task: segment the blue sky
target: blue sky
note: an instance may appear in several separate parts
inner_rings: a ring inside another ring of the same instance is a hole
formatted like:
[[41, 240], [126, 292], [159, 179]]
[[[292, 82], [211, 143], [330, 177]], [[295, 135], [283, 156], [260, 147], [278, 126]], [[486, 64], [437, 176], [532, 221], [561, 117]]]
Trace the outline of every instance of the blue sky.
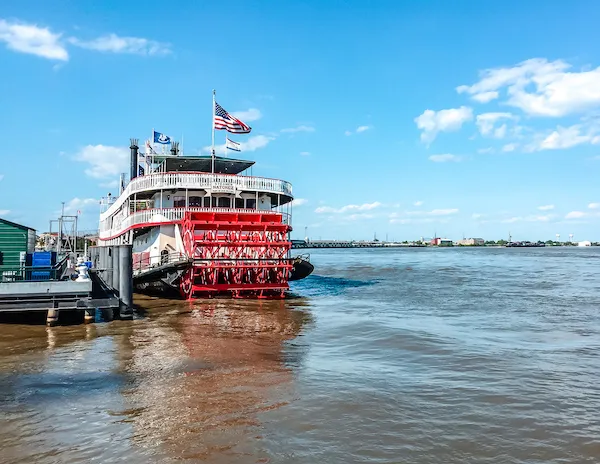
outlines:
[[[252, 135], [231, 137], [245, 144], [241, 157], [257, 160], [253, 174], [286, 179], [293, 183], [296, 199], [293, 237], [303, 237], [305, 225], [310, 237], [354, 239], [381, 237], [403, 240], [427, 236], [506, 238], [510, 230], [514, 239], [546, 239], [573, 233], [576, 239], [600, 240], [600, 58], [597, 2], [583, 0], [570, 4], [560, 1], [447, 2], [279, 1], [179, 2], [175, 8], [165, 2], [132, 0], [127, 2], [22, 1], [4, 4], [0, 16], [0, 137], [5, 141], [0, 168], [0, 216], [44, 230], [65, 201], [69, 212], [81, 210], [83, 229], [97, 228], [98, 199], [112, 189], [119, 172], [126, 171], [128, 138], [146, 139], [154, 128], [184, 142], [185, 154], [197, 154], [211, 142], [211, 89], [217, 89], [217, 102], [253, 127]], [[224, 132], [217, 132], [217, 142], [224, 142]]]

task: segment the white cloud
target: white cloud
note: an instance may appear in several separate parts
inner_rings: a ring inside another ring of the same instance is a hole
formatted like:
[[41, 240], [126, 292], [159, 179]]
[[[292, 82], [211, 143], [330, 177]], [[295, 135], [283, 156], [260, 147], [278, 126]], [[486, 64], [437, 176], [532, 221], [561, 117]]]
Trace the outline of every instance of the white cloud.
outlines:
[[343, 133], [347, 136], [353, 135], [351, 134], [355, 133], [361, 133], [369, 130], [373, 127], [368, 125], [363, 125], [358, 127], [353, 131], [348, 130]]
[[35, 55], [41, 57], [53, 60], [67, 61], [69, 56], [67, 51], [61, 42], [61, 34], [51, 32], [50, 29], [31, 24], [20, 22], [9, 22], [0, 18], [0, 42], [5, 42], [8, 49], [18, 52]]
[[589, 209], [599, 209], [600, 207], [600, 203], [590, 203], [588, 206]]
[[552, 210], [556, 207], [552, 204], [548, 204], [550, 205], [543, 205], [538, 207], [537, 209], [543, 211], [547, 211]]
[[439, 154], [437, 155], [433, 155], [429, 156], [429, 160], [433, 161], [434, 162], [458, 162], [462, 160], [462, 157], [456, 155], [448, 154]]
[[430, 211], [410, 211], [406, 212], [406, 215], [413, 216], [445, 216], [457, 214], [460, 210], [456, 208], [450, 208], [448, 209], [434, 209]]
[[4, 216], [10, 214], [11, 210], [3, 209], [4, 210], [0, 210], [0, 216]]
[[281, 130], [282, 133], [288, 133], [307, 132], [314, 132], [315, 128], [311, 126], [303, 125], [299, 125], [299, 126], [292, 128], [286, 128]]
[[381, 202], [374, 202], [372, 203], [367, 203], [360, 205], [352, 204], [344, 206], [340, 208], [336, 208], [325, 206], [319, 207], [315, 209], [315, 213], [321, 214], [324, 213], [342, 213], [358, 211], [369, 211], [377, 208], [381, 206]]
[[304, 156], [309, 156], [310, 154], [310, 152], [304, 151], [299, 153], [301, 154], [299, 155]]
[[[103, 52], [122, 53], [144, 55], [163, 55], [171, 53], [170, 45], [145, 38], [133, 37], [121, 37], [113, 33], [88, 41], [73, 37], [62, 41], [62, 34], [53, 32], [49, 28], [23, 22], [0, 19], [0, 42], [4, 42], [8, 49], [18, 52], [35, 55], [44, 58], [66, 62], [69, 58], [69, 54], [65, 46], [65, 42], [78, 47]], [[54, 71], [58, 70], [60, 66], [54, 66]]]
[[477, 213], [473, 213], [471, 217], [473, 218], [471, 219], [480, 219], [484, 217], [484, 215], [482, 214]]
[[261, 119], [262, 115], [259, 109], [254, 108], [250, 108], [249, 110], [243, 111], [232, 112], [232, 115], [237, 118], [244, 122], [252, 122]]
[[494, 127], [497, 121], [505, 119], [515, 119], [515, 116], [507, 112], [490, 112], [477, 115], [476, 118], [476, 124], [482, 136], [489, 136], [500, 139], [506, 135], [507, 128], [506, 123], [497, 128]]
[[491, 147], [486, 147], [488, 148], [479, 149], [478, 148], [477, 153], [482, 154], [487, 154], [495, 152], [493, 151], [495, 150]]
[[128, 148], [124, 147], [107, 146], [101, 145], [88, 145], [81, 150], [74, 158], [76, 161], [88, 163], [91, 166], [85, 170], [86, 175], [99, 179], [104, 179], [117, 176], [121, 173], [129, 171], [129, 162], [130, 152]]
[[418, 128], [422, 130], [421, 137], [421, 141], [429, 144], [434, 140], [439, 132], [450, 132], [459, 130], [465, 122], [472, 120], [473, 116], [472, 109], [468, 107], [462, 106], [460, 108], [446, 109], [438, 111], [429, 110], [425, 110], [421, 115], [414, 119]]
[[560, 60], [550, 62], [544, 58], [533, 58], [511, 67], [487, 69], [480, 73], [480, 80], [471, 86], [463, 85], [456, 88], [459, 93], [467, 93], [474, 99], [481, 102], [488, 102], [500, 96], [499, 91], [505, 89], [507, 98], [506, 103], [520, 109], [529, 115], [553, 117], [558, 117], [574, 113], [600, 105], [600, 68], [578, 72], [568, 72], [572, 65]]
[[99, 207], [99, 200], [93, 198], [89, 198], [81, 199], [76, 197], [71, 200], [65, 204], [64, 210], [66, 214], [80, 214], [86, 211], [95, 207]]
[[596, 144], [600, 142], [600, 139], [591, 129], [583, 133], [584, 129], [581, 125], [575, 125], [568, 127], [559, 127], [549, 135], [542, 140], [539, 144], [534, 144], [532, 148], [539, 150], [564, 149], [585, 143], [589, 143]]
[[423, 205], [425, 203], [422, 201], [417, 201], [412, 204], [416, 207], [419, 207]]
[[266, 147], [270, 141], [275, 140], [275, 138], [273, 137], [261, 135], [249, 137], [249, 139], [245, 142], [240, 142], [241, 147], [242, 151], [254, 151], [258, 149]]
[[73, 37], [69, 39], [69, 43], [78, 47], [102, 52], [115, 53], [146, 55], [165, 55], [171, 53], [170, 44], [162, 43], [144, 38], [134, 37], [121, 37], [113, 33], [87, 41]]
[[[269, 142], [275, 140], [275, 137], [266, 136], [262, 135], [250, 136], [246, 142], [240, 142], [240, 148], [242, 152], [252, 152], [267, 146]], [[223, 155], [228, 153], [225, 143], [221, 145], [215, 145], [215, 153], [218, 154]], [[211, 146], [207, 146], [202, 149], [203, 152], [211, 153]]]
[[577, 219], [585, 217], [589, 214], [588, 213], [580, 211], [571, 211], [564, 217], [567, 219]]
[[370, 219], [374, 217], [372, 214], [369, 214], [360, 213], [356, 214], [352, 214], [344, 218], [350, 221], [353, 221], [365, 219]]
[[504, 124], [494, 130], [493, 135], [494, 138], [501, 139], [505, 137], [507, 130], [507, 126], [508, 125]]
[[0, 174], [0, 180], [1, 182], [4, 178], [4, 174]]
[[[483, 92], [472, 96], [472, 99], [480, 103], [487, 103], [492, 100], [498, 98], [498, 92], [494, 91], [491, 91], [487, 92]], [[458, 88], [462, 88], [467, 86], [462, 86]], [[460, 90], [459, 93], [461, 93]]]
[[292, 206], [296, 207], [304, 205], [309, 202], [307, 201], [309, 200], [301, 198], [297, 198], [292, 201]]
[[516, 148], [518, 148], [518, 144], [514, 143], [510, 143], [503, 146], [502, 149], [503, 152], [511, 152], [515, 151]]

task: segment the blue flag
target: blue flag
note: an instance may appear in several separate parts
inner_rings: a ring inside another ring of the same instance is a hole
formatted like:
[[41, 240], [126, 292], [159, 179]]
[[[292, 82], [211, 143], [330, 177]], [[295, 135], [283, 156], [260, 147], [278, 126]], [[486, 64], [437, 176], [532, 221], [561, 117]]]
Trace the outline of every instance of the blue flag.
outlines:
[[162, 133], [154, 131], [153, 136], [154, 143], [166, 144], [170, 144], [172, 142], [171, 141], [170, 137]]

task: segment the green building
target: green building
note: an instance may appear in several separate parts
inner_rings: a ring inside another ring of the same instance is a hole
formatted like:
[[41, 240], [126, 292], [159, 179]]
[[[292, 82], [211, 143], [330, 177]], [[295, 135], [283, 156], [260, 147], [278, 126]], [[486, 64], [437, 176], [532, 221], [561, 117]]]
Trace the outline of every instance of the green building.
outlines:
[[14, 223], [5, 219], [0, 218], [0, 266], [11, 267], [19, 267], [25, 261], [24, 257], [26, 253], [31, 253], [34, 251], [36, 238], [35, 230], [25, 226]]

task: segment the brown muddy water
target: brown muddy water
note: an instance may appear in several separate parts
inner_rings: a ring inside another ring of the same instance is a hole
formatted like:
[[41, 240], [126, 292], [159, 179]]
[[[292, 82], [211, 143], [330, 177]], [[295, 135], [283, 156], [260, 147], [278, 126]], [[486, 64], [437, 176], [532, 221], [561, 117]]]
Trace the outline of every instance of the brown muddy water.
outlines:
[[295, 297], [282, 301], [221, 300], [186, 302], [137, 297], [136, 303], [147, 312], [134, 320], [47, 328], [42, 325], [0, 324], [0, 463], [126, 462], [131, 463], [209, 462], [214, 463], [600, 463], [600, 249], [492, 249], [320, 250], [312, 253], [315, 275], [292, 286]]

